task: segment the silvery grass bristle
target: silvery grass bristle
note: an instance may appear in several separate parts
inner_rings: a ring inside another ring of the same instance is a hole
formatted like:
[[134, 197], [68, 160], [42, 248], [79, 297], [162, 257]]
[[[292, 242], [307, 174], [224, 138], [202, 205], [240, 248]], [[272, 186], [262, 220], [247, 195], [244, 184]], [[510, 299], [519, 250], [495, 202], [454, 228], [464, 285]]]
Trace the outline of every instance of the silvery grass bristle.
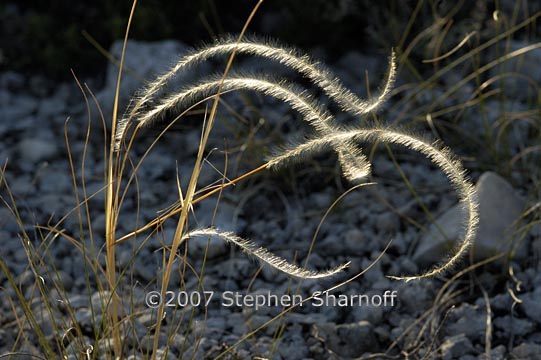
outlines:
[[210, 237], [214, 236], [222, 239], [239, 247], [247, 253], [275, 268], [291, 276], [309, 279], [314, 279], [326, 277], [334, 275], [340, 272], [350, 264], [346, 263], [326, 271], [318, 272], [301, 268], [293, 264], [288, 263], [285, 259], [279, 257], [271, 253], [266, 249], [258, 246], [249, 240], [243, 239], [230, 232], [223, 232], [216, 229], [207, 228], [205, 229], [191, 231], [183, 236], [184, 239], [199, 237]]
[[[439, 167], [444, 172], [457, 192], [460, 202], [467, 213], [464, 238], [449, 258], [433, 268], [417, 275], [399, 276], [389, 277], [407, 281], [435, 276], [453, 267], [461, 258], [473, 241], [478, 223], [477, 204], [475, 189], [467, 179], [461, 164], [449, 150], [437, 143], [432, 143], [398, 130], [378, 127], [366, 128], [345, 128], [336, 123], [333, 115], [303, 89], [262, 75], [233, 73], [226, 78], [216, 77], [204, 80], [166, 97], [160, 96], [161, 92], [176, 74], [212, 57], [228, 55], [233, 52], [262, 57], [278, 62], [298, 72], [318, 87], [344, 111], [358, 118], [376, 110], [388, 97], [394, 81], [396, 70], [396, 57], [391, 53], [386, 79], [378, 94], [372, 100], [363, 101], [350, 91], [325, 67], [294, 49], [281, 46], [276, 43], [255, 38], [239, 42], [229, 37], [187, 55], [168, 71], [140, 91], [119, 123], [115, 136], [116, 150], [120, 151], [127, 129], [133, 122], [138, 127], [145, 127], [174, 110], [183, 109], [214, 96], [221, 86], [222, 93], [239, 90], [251, 90], [273, 97], [288, 104], [300, 114], [303, 120], [314, 126], [317, 135], [303, 143], [284, 150], [267, 161], [267, 168], [276, 168], [292, 162], [300, 161], [326, 148], [332, 148], [337, 154], [343, 175], [351, 182], [361, 181], [371, 174], [370, 163], [357, 143], [374, 141], [399, 145], [421, 153]], [[303, 278], [316, 278], [330, 276], [345, 268], [346, 264], [325, 272], [315, 272], [299, 268], [248, 241], [229, 233], [213, 229], [203, 229], [190, 232], [184, 237], [207, 236], [217, 236], [240, 247], [247, 253], [292, 276]]]

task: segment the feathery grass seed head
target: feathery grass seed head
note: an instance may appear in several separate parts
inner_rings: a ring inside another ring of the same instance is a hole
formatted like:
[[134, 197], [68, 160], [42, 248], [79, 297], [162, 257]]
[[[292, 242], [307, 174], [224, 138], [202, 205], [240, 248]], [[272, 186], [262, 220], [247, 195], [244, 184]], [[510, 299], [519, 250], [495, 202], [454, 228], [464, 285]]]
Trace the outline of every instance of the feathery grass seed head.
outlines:
[[[449, 150], [436, 143], [431, 143], [399, 131], [381, 128], [345, 128], [335, 123], [333, 115], [302, 89], [281, 81], [277, 81], [259, 75], [243, 74], [233, 74], [228, 76], [208, 79], [161, 99], [156, 99], [157, 95], [177, 73], [212, 57], [230, 54], [234, 52], [263, 57], [275, 61], [293, 69], [307, 78], [345, 111], [358, 118], [377, 109], [389, 96], [396, 72], [396, 61], [394, 51], [391, 55], [386, 80], [378, 94], [371, 101], [363, 101], [342, 85], [341, 81], [333, 76], [329, 70], [296, 50], [254, 38], [249, 40], [239, 41], [232, 38], [223, 38], [212, 45], [186, 55], [166, 73], [147, 85], [135, 99], [127, 114], [119, 123], [115, 136], [117, 152], [127, 128], [133, 120], [140, 126], [145, 126], [179, 108], [185, 108], [221, 93], [239, 90], [251, 90], [273, 97], [288, 104], [301, 115], [303, 120], [311, 124], [316, 132], [315, 136], [301, 144], [288, 149], [268, 160], [267, 168], [275, 168], [295, 161], [299, 161], [330, 146], [337, 154], [343, 175], [350, 181], [360, 181], [370, 174], [370, 164], [357, 142], [380, 142], [396, 144], [421, 153], [439, 167], [446, 175], [458, 193], [459, 198], [468, 214], [464, 238], [450, 258], [423, 274], [392, 278], [408, 281], [437, 275], [455, 265], [473, 241], [478, 221], [475, 188], [466, 180], [465, 171]], [[255, 245], [230, 233], [209, 229], [189, 232], [185, 237], [204, 236], [217, 236], [240, 247], [245, 251], [274, 267], [292, 276], [311, 278], [329, 276], [343, 269], [344, 265], [326, 272], [318, 273], [299, 268]]]

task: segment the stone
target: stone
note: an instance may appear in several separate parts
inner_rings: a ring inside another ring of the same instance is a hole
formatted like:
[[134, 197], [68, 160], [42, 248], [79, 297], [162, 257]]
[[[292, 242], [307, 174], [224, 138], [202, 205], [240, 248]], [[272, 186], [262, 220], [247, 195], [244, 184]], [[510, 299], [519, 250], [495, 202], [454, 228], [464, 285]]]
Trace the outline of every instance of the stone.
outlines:
[[373, 324], [378, 324], [382, 322], [383, 316], [383, 308], [380, 306], [375, 306], [368, 304], [369, 305], [351, 307], [351, 313], [350, 315], [354, 321], [358, 322], [359, 321], [367, 321]]
[[[145, 81], [152, 81], [158, 76], [167, 71], [179, 58], [179, 54], [186, 52], [186, 46], [177, 41], [171, 40], [167, 40], [156, 42], [148, 42], [132, 40], [128, 40], [124, 60], [124, 69], [127, 69], [123, 73], [120, 86], [120, 102], [121, 108], [120, 113], [122, 114], [122, 109], [137, 90], [143, 86]], [[105, 87], [96, 96], [102, 108], [106, 118], [110, 116], [117, 82], [118, 72], [118, 65], [110, 63], [106, 72], [106, 76]], [[111, 55], [120, 60], [123, 44], [123, 40], [116, 40], [110, 48]]]
[[[0, 229], [1, 229], [7, 233], [16, 233], [20, 231], [19, 225], [17, 223], [16, 219], [9, 209], [8, 209], [4, 207], [0, 207]], [[20, 244], [18, 241], [15, 243]], [[4, 241], [3, 244], [7, 244]], [[3, 245], [5, 250], [5, 245]], [[14, 239], [17, 237], [13, 237]]]
[[69, 290], [72, 288], [73, 284], [73, 279], [71, 275], [65, 271], [63, 270], [59, 270], [53, 275], [53, 279], [52, 279], [54, 283], [60, 282], [65, 290]]
[[[521, 242], [520, 247], [515, 251], [512, 236], [515, 226], [514, 222], [519, 219], [525, 206], [525, 201], [518, 196], [508, 182], [493, 172], [487, 172], [482, 174], [476, 186], [479, 203], [479, 225], [473, 248], [475, 260], [481, 260], [502, 252], [508, 252], [513, 251], [513, 257], [518, 260], [526, 258], [527, 254], [527, 242]], [[464, 221], [466, 215], [461, 206], [457, 204], [439, 217], [436, 221], [448, 240], [444, 238], [436, 226], [433, 223], [422, 237], [413, 257], [414, 261], [422, 266], [429, 266], [443, 259], [455, 245], [459, 241], [463, 238]]]
[[58, 154], [58, 147], [56, 143], [52, 141], [48, 140], [44, 140], [39, 138], [25, 138], [18, 143], [17, 148], [19, 157], [21, 161], [23, 161], [35, 164], [45, 160], [52, 161]]
[[509, 311], [513, 305], [513, 301], [509, 293], [501, 293], [503, 294], [498, 294], [491, 298], [490, 301], [491, 307], [493, 311]]
[[447, 325], [445, 325], [445, 333], [450, 336], [458, 334], [464, 334], [471, 342], [480, 341], [484, 341], [487, 323], [485, 309], [465, 303], [463, 304], [453, 310], [454, 311], [449, 312], [448, 321]]
[[442, 360], [449, 360], [456, 359], [471, 352], [474, 348], [470, 340], [463, 334], [457, 334], [459, 335], [452, 336], [446, 339], [440, 347], [441, 355]]
[[21, 74], [16, 72], [11, 71], [7, 71], [0, 75], [0, 87], [5, 88], [15, 93], [24, 90], [25, 81], [25, 77]]
[[72, 179], [68, 169], [63, 169], [48, 167], [39, 175], [39, 189], [43, 192], [56, 194], [69, 193], [73, 190]]
[[[490, 350], [490, 359], [491, 360], [503, 360], [507, 357], [505, 357], [507, 350], [506, 352], [506, 347], [503, 345], [498, 345]], [[490, 360], [485, 357], [480, 357], [479, 359], [486, 360]]]
[[[66, 110], [66, 104], [64, 100], [57, 97], [53, 97], [51, 98], [45, 99], [40, 102], [38, 106], [38, 114], [41, 119], [53, 118], [54, 117], [59, 116], [59, 114], [64, 114]], [[65, 116], [60, 117], [65, 121]]]
[[309, 351], [302, 336], [298, 331], [292, 334], [288, 331], [281, 339], [278, 347], [278, 351], [282, 356], [283, 359], [304, 359], [310, 356]]
[[56, 337], [55, 327], [59, 326], [61, 321], [61, 315], [54, 309], [49, 310], [44, 307], [38, 306], [32, 309], [32, 313], [37, 323], [47, 340], [51, 341]]
[[13, 103], [9, 104], [5, 104], [0, 115], [0, 120], [4, 121], [8, 121], [13, 124], [22, 119], [27, 118], [31, 115], [37, 110], [38, 104], [37, 100], [35, 98], [28, 96], [18, 96], [13, 98]]
[[373, 325], [366, 321], [360, 321], [355, 323], [335, 325], [334, 323], [328, 323], [319, 325], [315, 325], [320, 335], [324, 338], [328, 348], [341, 357], [345, 357], [349, 358], [362, 356], [365, 352], [376, 352], [378, 348], [378, 344], [375, 335]]
[[493, 321], [495, 328], [496, 328], [502, 331], [504, 337], [508, 338], [513, 335], [523, 337], [528, 334], [532, 332], [535, 328], [535, 324], [528, 319], [524, 319], [513, 317], [506, 315], [501, 317], [495, 318]]
[[163, 348], [164, 349], [157, 349], [156, 352], [156, 358], [160, 359], [169, 360], [173, 360], [177, 359], [172, 352], [167, 349]]
[[397, 231], [400, 227], [400, 220], [397, 215], [391, 212], [385, 212], [377, 217], [376, 223], [376, 227], [380, 232], [385, 233], [392, 233]]
[[195, 258], [202, 259], [205, 254], [208, 259], [213, 259], [226, 254], [228, 250], [226, 242], [221, 238], [215, 236], [211, 236], [205, 237], [201, 236], [196, 238], [190, 239], [188, 240], [189, 244], [189, 248], [190, 254]]
[[229, 330], [234, 334], [241, 336], [247, 333], [248, 329], [246, 325], [246, 321], [245, 316], [241, 313], [231, 313], [227, 318], [227, 327], [231, 329]]
[[513, 348], [511, 352], [512, 358], [524, 360], [535, 360], [539, 359], [539, 354], [541, 354], [541, 345], [537, 344], [523, 343]]
[[75, 320], [81, 328], [83, 332], [88, 334], [94, 332], [94, 325], [99, 324], [102, 319], [103, 314], [97, 314], [93, 316], [92, 311], [88, 308], [81, 308], [75, 311]]
[[143, 324], [136, 320], [129, 320], [127, 324], [125, 332], [127, 339], [127, 343], [134, 347], [136, 347], [140, 344], [145, 341], [145, 337], [147, 336], [148, 332], [147, 328]]
[[539, 300], [541, 297], [541, 288], [538, 288], [534, 291], [520, 296], [521, 300], [522, 298], [522, 302], [519, 306], [530, 319], [534, 321], [539, 325], [541, 325], [541, 304]]
[[436, 294], [432, 283], [428, 282], [424, 283], [418, 282], [410, 282], [402, 285], [398, 290], [398, 301], [405, 309], [409, 314], [414, 315], [414, 314], [419, 315], [425, 311], [425, 309], [429, 308], [433, 302]]
[[[501, 80], [503, 83], [500, 88], [511, 98], [525, 101], [530, 97], [533, 99], [536, 95], [536, 84], [541, 83], [541, 68], [539, 65], [541, 62], [541, 48], [537, 47], [518, 56], [509, 59], [494, 67], [490, 72], [492, 77], [498, 77], [504, 74], [508, 74], [512, 73], [517, 75], [511, 76], [504, 76]], [[500, 45], [500, 56], [513, 52], [531, 45], [525, 41], [517, 40], [503, 41]]]

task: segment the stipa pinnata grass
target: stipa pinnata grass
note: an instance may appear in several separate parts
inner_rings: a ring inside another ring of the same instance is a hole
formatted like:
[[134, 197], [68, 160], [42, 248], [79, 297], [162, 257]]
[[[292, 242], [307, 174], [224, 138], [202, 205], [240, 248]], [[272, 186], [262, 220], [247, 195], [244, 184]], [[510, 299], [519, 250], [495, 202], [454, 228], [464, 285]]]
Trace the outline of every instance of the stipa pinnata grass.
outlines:
[[[246, 41], [236, 41], [232, 38], [224, 38], [211, 45], [184, 56], [175, 66], [142, 89], [135, 97], [125, 116], [119, 123], [118, 130], [115, 135], [117, 152], [121, 150], [121, 145], [130, 126], [135, 125], [136, 129], [147, 126], [171, 111], [186, 108], [205, 99], [213, 98], [219, 91], [223, 93], [238, 90], [247, 90], [259, 92], [284, 102], [300, 113], [302, 119], [312, 125], [316, 131], [316, 136], [271, 157], [266, 164], [266, 168], [276, 168], [292, 162], [301, 161], [324, 148], [331, 148], [337, 152], [343, 175], [350, 181], [360, 181], [371, 174], [370, 163], [359, 147], [358, 142], [380, 142], [400, 145], [422, 154], [442, 170], [458, 193], [460, 202], [467, 213], [464, 238], [450, 257], [439, 265], [418, 275], [394, 276], [390, 278], [408, 281], [434, 276], [448, 270], [461, 258], [473, 241], [478, 221], [476, 194], [473, 186], [467, 179], [461, 164], [449, 150], [437, 143], [432, 143], [398, 130], [378, 127], [358, 128], [344, 128], [334, 122], [334, 116], [303, 89], [262, 75], [232, 74], [225, 78], [210, 78], [189, 86], [178, 92], [168, 96], [159, 96], [175, 75], [212, 57], [230, 54], [234, 52], [263, 57], [280, 63], [295, 70], [317, 86], [343, 110], [358, 118], [378, 109], [389, 95], [396, 74], [396, 61], [394, 52], [390, 57], [386, 79], [378, 94], [371, 101], [363, 101], [343, 85], [327, 68], [296, 50], [254, 38]], [[319, 273], [299, 268], [244, 239], [230, 233], [212, 229], [199, 229], [180, 236], [182, 242], [189, 237], [202, 236], [217, 236], [240, 247], [243, 251], [292, 276], [303, 278], [317, 278], [332, 275], [345, 268], [346, 264], [325, 272]]]

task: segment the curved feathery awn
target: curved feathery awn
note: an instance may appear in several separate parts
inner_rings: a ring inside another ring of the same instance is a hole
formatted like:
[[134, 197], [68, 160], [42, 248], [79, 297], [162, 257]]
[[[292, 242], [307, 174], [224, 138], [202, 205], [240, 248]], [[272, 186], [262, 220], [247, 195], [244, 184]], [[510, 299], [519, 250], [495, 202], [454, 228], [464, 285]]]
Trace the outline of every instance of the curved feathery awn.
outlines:
[[418, 275], [406, 276], [389, 276], [390, 278], [409, 281], [422, 278], [431, 277], [442, 273], [454, 265], [466, 251], [473, 242], [478, 222], [477, 196], [476, 191], [472, 184], [468, 182], [465, 176], [465, 172], [460, 163], [451, 153], [448, 149], [442, 147], [437, 143], [431, 144], [407, 134], [392, 130], [377, 128], [365, 129], [336, 132], [324, 138], [315, 138], [282, 153], [270, 159], [267, 166], [271, 168], [279, 167], [284, 163], [303, 158], [333, 144], [348, 141], [380, 142], [401, 145], [409, 149], [422, 153], [442, 170], [458, 193], [459, 201], [467, 212], [466, 227], [463, 241], [448, 259], [430, 270]]
[[[161, 103], [140, 117], [138, 127], [147, 125], [163, 114], [175, 108], [187, 108], [202, 99], [213, 96], [221, 85], [223, 91], [242, 90], [249, 90], [258, 91], [287, 103], [301, 114], [304, 120], [311, 124], [322, 137], [333, 133], [338, 130], [329, 124], [334, 120], [332, 115], [316, 103], [312, 97], [307, 95], [300, 89], [288, 85], [284, 82], [278, 83], [268, 79], [245, 76], [232, 75], [223, 81], [219, 78], [207, 80], [178, 93], [168, 97]], [[362, 154], [351, 141], [335, 145], [345, 176], [351, 181], [361, 180], [370, 174], [369, 164]]]
[[[309, 79], [342, 107], [342, 109], [360, 117], [377, 109], [388, 97], [396, 74], [396, 61], [394, 52], [392, 52], [384, 85], [372, 100], [364, 101], [360, 99], [348, 89], [324, 66], [312, 60], [309, 56], [300, 54], [296, 49], [279, 46], [275, 43], [266, 44], [255, 37], [239, 43], [234, 37], [226, 37], [216, 41], [214, 45], [208, 46], [183, 57], [175, 66], [142, 89], [137, 96], [133, 99], [125, 117], [120, 120], [115, 138], [117, 151], [129, 121], [133, 119], [143, 124], [155, 117], [160, 111], [150, 111], [146, 112], [142, 110], [155, 104], [153, 98], [176, 74], [208, 59], [215, 56], [227, 55], [234, 51], [238, 53], [258, 56], [273, 60], [293, 69]], [[366, 177], [370, 172], [370, 164], [366, 156], [351, 143], [348, 148], [354, 152], [350, 154], [343, 149], [337, 150], [341, 164], [345, 161], [353, 162], [357, 164], [355, 171], [351, 172], [352, 166], [348, 166], [349, 170], [344, 172], [347, 178], [352, 181]], [[154, 109], [167, 107], [168, 100], [161, 99], [160, 104], [156, 105]]]
[[[338, 78], [332, 76], [331, 72], [324, 66], [312, 60], [309, 56], [301, 54], [298, 50], [280, 46], [275, 42], [268, 43], [255, 37], [239, 43], [234, 37], [226, 37], [218, 40], [213, 44], [193, 52], [183, 57], [175, 66], [142, 89], [133, 101], [133, 105], [128, 112], [128, 118], [138, 118], [141, 114], [144, 107], [151, 103], [153, 96], [159, 92], [176, 74], [208, 59], [215, 56], [227, 55], [234, 51], [239, 54], [255, 55], [276, 61], [295, 70], [312, 81], [312, 83], [321, 88], [328, 96], [341, 105], [343, 110], [361, 116], [373, 111], [387, 99], [393, 84], [396, 72], [396, 61], [394, 52], [392, 52], [384, 85], [377, 95], [371, 101], [364, 101], [360, 99], [342, 84]], [[121, 121], [127, 121], [126, 117]]]
[[183, 239], [198, 237], [204, 237], [215, 236], [220, 238], [239, 247], [247, 253], [265, 262], [269, 265], [291, 276], [309, 279], [314, 279], [326, 277], [334, 275], [343, 270], [350, 264], [346, 263], [326, 271], [319, 272], [303, 269], [293, 264], [288, 263], [285, 259], [279, 257], [271, 253], [266, 249], [258, 246], [250, 241], [239, 237], [230, 232], [224, 232], [209, 228], [205, 228], [207, 229], [195, 230], [184, 235]]
[[[279, 154], [268, 160], [267, 168], [275, 168], [291, 162], [299, 161], [325, 148], [332, 147], [337, 153], [343, 174], [349, 181], [357, 181], [370, 175], [370, 164], [356, 143], [375, 141], [397, 144], [421, 153], [439, 167], [448, 178], [458, 193], [459, 199], [467, 213], [464, 238], [452, 255], [445, 261], [422, 274], [390, 278], [406, 281], [434, 276], [453, 267], [472, 243], [478, 223], [477, 204], [475, 189], [465, 177], [465, 171], [449, 150], [395, 130], [379, 128], [353, 129], [344, 129], [335, 124], [333, 115], [304, 91], [283, 81], [278, 82], [261, 76], [233, 75], [223, 79], [210, 79], [188, 87], [180, 92], [160, 98], [159, 93], [177, 73], [211, 57], [228, 54], [234, 51], [264, 57], [278, 62], [297, 71], [323, 90], [328, 97], [340, 105], [343, 110], [359, 117], [377, 109], [389, 94], [395, 75], [396, 68], [394, 52], [391, 56], [386, 81], [379, 94], [371, 101], [362, 101], [348, 89], [324, 67], [295, 50], [253, 40], [238, 43], [233, 38], [227, 38], [184, 57], [169, 71], [150, 83], [134, 98], [133, 105], [128, 109], [127, 114], [120, 122], [115, 135], [117, 151], [128, 127], [134, 121], [140, 128], [176, 109], [189, 107], [199, 101], [214, 96], [221, 85], [223, 92], [238, 90], [257, 91], [285, 102], [301, 114], [302, 118], [314, 127], [317, 134], [315, 138]], [[212, 229], [204, 229], [189, 232], [183, 238], [199, 236], [217, 236], [240, 247], [247, 253], [292, 276], [304, 278], [317, 278], [332, 275], [348, 266], [345, 264], [331, 270], [319, 273], [299, 268], [248, 241], [231, 234]]]

